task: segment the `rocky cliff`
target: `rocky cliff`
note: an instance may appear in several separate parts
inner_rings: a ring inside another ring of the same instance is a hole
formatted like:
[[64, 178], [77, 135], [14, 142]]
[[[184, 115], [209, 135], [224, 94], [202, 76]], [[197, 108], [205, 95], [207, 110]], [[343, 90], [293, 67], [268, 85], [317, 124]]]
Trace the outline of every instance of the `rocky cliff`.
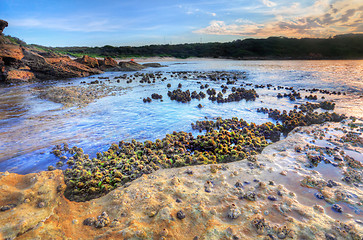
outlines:
[[40, 49], [15, 43], [10, 39], [2, 34], [3, 29], [9, 24], [6, 21], [0, 20], [0, 82], [10, 82], [27, 81], [37, 79], [41, 80], [52, 79], [60, 79], [76, 77], [82, 77], [101, 73], [103, 72], [99, 69], [92, 68], [84, 64], [74, 61], [67, 57]]

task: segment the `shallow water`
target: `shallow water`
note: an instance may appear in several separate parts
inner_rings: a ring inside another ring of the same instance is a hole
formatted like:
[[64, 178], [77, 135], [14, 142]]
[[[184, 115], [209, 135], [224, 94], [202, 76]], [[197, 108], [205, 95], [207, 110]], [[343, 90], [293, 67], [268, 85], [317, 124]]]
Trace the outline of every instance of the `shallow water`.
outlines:
[[[249, 122], [261, 123], [271, 121], [266, 114], [256, 112], [257, 108], [264, 107], [290, 110], [295, 104], [305, 102], [304, 99], [292, 102], [285, 98], [278, 100], [276, 96], [278, 92], [283, 93], [287, 90], [261, 89], [255, 89], [260, 96], [254, 101], [244, 101], [220, 104], [211, 102], [207, 98], [200, 101], [194, 99], [189, 103], [179, 103], [175, 101], [171, 101], [167, 95], [167, 91], [176, 89], [179, 82], [183, 84], [182, 90], [201, 91], [198, 82], [206, 83], [217, 90], [221, 90], [220, 85], [227, 83], [221, 80], [215, 81], [197, 79], [193, 74], [186, 79], [179, 79], [171, 76], [173, 71], [189, 71], [208, 72], [213, 71], [246, 72], [246, 79], [240, 79], [233, 85], [228, 85], [229, 91], [234, 86], [239, 86], [244, 83], [261, 84], [269, 84], [293, 87], [297, 89], [306, 88], [315, 88], [346, 92], [347, 95], [324, 95], [327, 100], [334, 100], [337, 104], [335, 111], [363, 118], [363, 61], [248, 61], [214, 60], [162, 62], [169, 67], [148, 69], [139, 72], [161, 72], [168, 79], [162, 82], [159, 78], [154, 84], [139, 83], [139, 79], [127, 84], [123, 78], [119, 84], [114, 77], [124, 74], [119, 72], [105, 73], [99, 76], [110, 78], [111, 82], [103, 81], [107, 85], [123, 86], [123, 90], [115, 92], [115, 96], [111, 96], [99, 99], [85, 107], [62, 109], [62, 105], [38, 98], [38, 87], [51, 86], [79, 86], [83, 80], [88, 83], [98, 77], [72, 79], [63, 81], [11, 86], [1, 86], [0, 91], [0, 171], [7, 171], [21, 173], [37, 172], [46, 169], [48, 165], [55, 165], [57, 160], [50, 152], [54, 145], [68, 142], [70, 146], [76, 145], [92, 156], [97, 152], [106, 150], [111, 143], [123, 140], [127, 141], [134, 139], [141, 141], [163, 138], [166, 134], [175, 131], [185, 131], [199, 134], [191, 129], [191, 123], [200, 120], [221, 117], [225, 118], [236, 117], [242, 118]], [[141, 100], [145, 97], [150, 97], [153, 92], [163, 95], [163, 102], [154, 99], [151, 103], [145, 103]], [[300, 93], [304, 96], [311, 94], [304, 91]], [[199, 103], [203, 105], [202, 109], [196, 108]], [[167, 83], [171, 83], [172, 87], [168, 90]], [[319, 96], [319, 101], [322, 94], [313, 93]]]

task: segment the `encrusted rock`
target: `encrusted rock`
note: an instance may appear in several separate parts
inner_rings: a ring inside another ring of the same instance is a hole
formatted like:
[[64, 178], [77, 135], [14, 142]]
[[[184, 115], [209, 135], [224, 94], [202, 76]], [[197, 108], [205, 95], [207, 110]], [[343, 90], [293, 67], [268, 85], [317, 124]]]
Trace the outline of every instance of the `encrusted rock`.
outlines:
[[177, 212], [177, 218], [181, 220], [185, 218], [185, 213], [184, 215], [183, 210], [182, 212], [181, 210]]
[[97, 228], [102, 228], [106, 226], [110, 223], [110, 220], [108, 214], [106, 212], [102, 212], [102, 214], [98, 216], [96, 222], [95, 220], [94, 226]]
[[241, 211], [240, 210], [235, 204], [231, 204], [231, 205], [228, 211], [227, 216], [232, 219], [236, 219], [241, 215]]
[[83, 222], [83, 225], [92, 226], [94, 223], [95, 225], [96, 219], [93, 217], [88, 217], [90, 218], [86, 218]]

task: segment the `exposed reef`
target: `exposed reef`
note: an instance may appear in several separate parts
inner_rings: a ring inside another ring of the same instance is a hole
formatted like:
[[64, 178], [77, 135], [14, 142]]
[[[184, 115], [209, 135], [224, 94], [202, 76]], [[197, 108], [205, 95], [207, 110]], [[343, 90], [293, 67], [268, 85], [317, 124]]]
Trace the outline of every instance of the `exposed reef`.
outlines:
[[[3, 239], [32, 239], [37, 237], [43, 239], [87, 239], [238, 239], [362, 239], [363, 226], [358, 213], [354, 213], [351, 209], [360, 209], [363, 198], [362, 189], [338, 180], [328, 180], [321, 174], [312, 169], [303, 167], [309, 160], [305, 153], [318, 146], [312, 143], [307, 149], [303, 147], [316, 136], [325, 133], [333, 134], [334, 138], [323, 137], [333, 143], [339, 143], [339, 133], [349, 129], [347, 123], [327, 123], [323, 124], [297, 128], [285, 139], [266, 147], [260, 155], [254, 156], [252, 161], [239, 161], [228, 163], [160, 169], [121, 186], [104, 196], [87, 202], [72, 202], [65, 198], [63, 194], [66, 188], [63, 173], [59, 170], [22, 175], [4, 173], [0, 174], [1, 189], [6, 193], [0, 195], [0, 232]], [[321, 194], [318, 199], [316, 194], [305, 189], [313, 189]], [[262, 168], [252, 168], [251, 164], [266, 165]], [[309, 202], [300, 200], [308, 197]], [[341, 155], [344, 148], [338, 150]], [[73, 149], [80, 154], [80, 149]]]

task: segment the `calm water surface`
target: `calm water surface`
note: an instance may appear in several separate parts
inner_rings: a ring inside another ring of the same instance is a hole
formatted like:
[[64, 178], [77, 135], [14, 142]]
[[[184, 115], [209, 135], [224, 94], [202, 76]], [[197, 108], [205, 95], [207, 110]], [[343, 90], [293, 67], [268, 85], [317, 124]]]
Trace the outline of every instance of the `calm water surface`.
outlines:
[[[163, 138], [166, 134], [175, 131], [184, 131], [198, 133], [193, 131], [190, 124], [198, 120], [211, 119], [220, 116], [224, 118], [237, 117], [260, 124], [271, 120], [264, 114], [255, 112], [257, 108], [264, 107], [291, 110], [295, 104], [305, 102], [304, 99], [292, 102], [285, 98], [280, 100], [276, 98], [278, 91], [271, 89], [255, 89], [260, 96], [255, 101], [218, 104], [205, 99], [199, 101], [195, 99], [185, 104], [172, 101], [167, 97], [167, 91], [176, 89], [179, 82], [183, 84], [182, 90], [200, 91], [198, 81], [203, 81], [194, 77], [190, 77], [186, 80], [171, 77], [172, 71], [189, 71], [208, 72], [213, 71], [246, 72], [247, 78], [238, 80], [235, 85], [229, 85], [230, 90], [232, 86], [239, 86], [243, 83], [280, 85], [292, 87], [296, 89], [309, 88], [316, 88], [346, 92], [348, 95], [324, 95], [327, 100], [333, 100], [338, 104], [335, 111], [363, 118], [363, 60], [352, 61], [348, 60], [340, 61], [243, 61], [221, 60], [183, 60], [164, 63], [168, 67], [153, 69], [147, 69], [140, 72], [161, 72], [168, 79], [164, 81], [158, 80], [153, 84], [141, 84], [138, 80], [128, 85], [122, 78], [119, 84], [114, 77], [119, 76], [125, 72], [103, 73], [100, 77], [109, 77], [111, 81], [105, 84], [124, 87], [126, 89], [115, 92], [115, 96], [111, 96], [100, 99], [82, 108], [75, 107], [62, 110], [62, 105], [40, 99], [37, 93], [39, 87], [50, 86], [78, 86], [83, 81], [90, 82], [95, 78], [84, 78], [72, 79], [63, 81], [0, 87], [0, 171], [7, 171], [21, 173], [35, 172], [46, 169], [48, 165], [55, 165], [57, 159], [49, 153], [54, 145], [68, 142], [70, 146], [76, 145], [91, 154], [108, 149], [110, 144], [118, 141], [135, 139], [141, 141]], [[152, 93], [158, 93], [163, 95], [163, 101], [154, 101], [150, 103], [143, 103], [142, 98], [150, 97]], [[220, 85], [227, 82], [202, 80], [217, 90], [221, 90]], [[196, 108], [199, 103], [203, 105], [202, 109]], [[172, 87], [168, 90], [167, 83], [171, 83]], [[301, 92], [304, 97], [310, 93]]]

